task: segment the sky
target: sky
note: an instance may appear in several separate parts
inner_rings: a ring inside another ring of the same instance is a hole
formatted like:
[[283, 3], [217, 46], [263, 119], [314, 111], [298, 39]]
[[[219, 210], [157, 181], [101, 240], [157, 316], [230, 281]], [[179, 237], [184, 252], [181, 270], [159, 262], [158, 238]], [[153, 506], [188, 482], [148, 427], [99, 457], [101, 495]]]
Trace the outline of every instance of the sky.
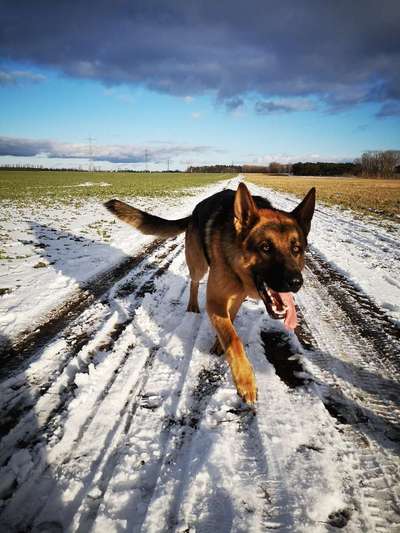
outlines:
[[351, 161], [366, 150], [400, 149], [400, 2], [396, 0], [245, 0], [102, 0], [92, 1], [38, 0], [0, 1], [0, 164], [29, 164], [55, 167], [119, 169], [184, 169], [190, 165], [215, 164], [266, 164], [270, 162], [323, 161]]

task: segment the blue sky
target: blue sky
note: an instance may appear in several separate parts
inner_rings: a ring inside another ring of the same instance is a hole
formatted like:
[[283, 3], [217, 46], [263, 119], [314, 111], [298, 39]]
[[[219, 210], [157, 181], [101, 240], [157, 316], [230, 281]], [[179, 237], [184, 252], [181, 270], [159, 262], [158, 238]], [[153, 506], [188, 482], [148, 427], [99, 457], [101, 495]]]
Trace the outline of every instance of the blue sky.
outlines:
[[[286, 39], [280, 41], [280, 33], [274, 36], [273, 46], [260, 28], [257, 40], [250, 32], [235, 33], [235, 17], [244, 17], [240, 7], [228, 22], [209, 4], [208, 10], [198, 12], [193, 3], [187, 13], [174, 12], [175, 2], [160, 4], [170, 6], [165, 15], [174, 21], [175, 27], [167, 30], [155, 2], [136, 4], [131, 22], [142, 34], [136, 38], [131, 26], [124, 39], [120, 39], [126, 13], [114, 14], [106, 54], [97, 47], [104, 46], [103, 26], [110, 16], [106, 2], [94, 19], [84, 38], [71, 36], [73, 20], [66, 20], [55, 42], [45, 36], [46, 26], [36, 32], [20, 27], [24, 43], [18, 41], [14, 22], [31, 9], [28, 2], [10, 4], [0, 32], [0, 163], [24, 163], [87, 168], [90, 136], [96, 166], [103, 168], [144, 168], [145, 152], [151, 169], [176, 168], [185, 168], [188, 164], [293, 162], [303, 160], [351, 160], [367, 150], [400, 149], [400, 84], [395, 72], [400, 56], [399, 39], [392, 30], [400, 11], [395, 3], [387, 2], [393, 12], [375, 26], [374, 13], [364, 9], [369, 31], [364, 34], [359, 29], [353, 43], [351, 34], [340, 51], [336, 50], [335, 31], [314, 40], [286, 33]], [[45, 13], [33, 13], [40, 23], [53, 18], [53, 25], [62, 20], [62, 3], [41, 2]], [[291, 5], [302, 6], [302, 11], [283, 15], [294, 18], [302, 16], [314, 2], [301, 1]], [[332, 19], [332, 12], [316, 10], [315, 27], [326, 18]], [[193, 25], [184, 42], [176, 39], [177, 31], [186, 34], [189, 20]], [[350, 57], [354, 47], [356, 57]], [[332, 68], [324, 68], [331, 61]], [[357, 10], [357, 1], [351, 9]]]

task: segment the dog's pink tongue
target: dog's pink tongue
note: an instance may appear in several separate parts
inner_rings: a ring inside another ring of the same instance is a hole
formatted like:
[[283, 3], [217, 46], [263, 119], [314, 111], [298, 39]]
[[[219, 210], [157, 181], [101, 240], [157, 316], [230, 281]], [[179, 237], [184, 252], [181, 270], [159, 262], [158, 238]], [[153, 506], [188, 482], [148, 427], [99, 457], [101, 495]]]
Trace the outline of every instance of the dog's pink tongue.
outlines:
[[284, 324], [286, 328], [290, 330], [294, 330], [298, 323], [296, 310], [292, 293], [284, 292], [286, 293], [279, 293], [281, 298], [283, 302], [287, 308], [287, 312], [284, 320]]

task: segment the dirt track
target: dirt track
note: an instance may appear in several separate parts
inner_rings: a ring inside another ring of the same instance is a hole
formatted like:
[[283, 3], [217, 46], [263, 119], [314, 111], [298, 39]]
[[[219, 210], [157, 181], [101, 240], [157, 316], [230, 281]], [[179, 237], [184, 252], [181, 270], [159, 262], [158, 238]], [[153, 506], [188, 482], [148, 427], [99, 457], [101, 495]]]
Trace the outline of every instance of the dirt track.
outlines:
[[[186, 285], [182, 238], [152, 244], [145, 253], [97, 280], [59, 310], [42, 328], [13, 347], [2, 368], [0, 461], [8, 477], [2, 485], [3, 508], [0, 523], [10, 530], [60, 531], [68, 525], [75, 531], [95, 530], [109, 514], [118, 471], [135, 471], [135, 483], [128, 492], [131, 512], [123, 511], [129, 530], [156, 531], [160, 515], [166, 521], [163, 530], [182, 531], [196, 523], [202, 532], [237, 522], [253, 529], [295, 531], [298, 521], [314, 525], [307, 515], [307, 506], [297, 488], [289, 485], [299, 474], [295, 467], [286, 481], [279, 467], [278, 447], [270, 441], [268, 425], [275, 428], [272, 409], [276, 400], [270, 398], [265, 364], [274, 364], [278, 376], [289, 388], [283, 388], [286, 402], [322, 407], [318, 436], [298, 447], [297, 453], [313, 478], [326, 463], [316, 456], [336, 452], [346, 505], [326, 513], [325, 527], [346, 527], [348, 531], [400, 531], [399, 487], [400, 413], [399, 364], [397, 354], [399, 332], [370, 299], [324, 261], [314, 249], [309, 253], [305, 287], [297, 299], [302, 317], [297, 339], [269, 329], [270, 321], [265, 322], [262, 309], [253, 304], [245, 307], [238, 317], [238, 327], [247, 345], [258, 377], [259, 395], [257, 414], [237, 402], [209, 421], [219, 404], [215, 399], [225, 387], [234, 395], [224, 360], [205, 354], [213, 336], [206, 318], [185, 313]], [[216, 468], [208, 469], [211, 486], [218, 486], [233, 467], [239, 487], [253, 485], [254, 495], [239, 509], [237, 492], [222, 492], [212, 500], [203, 499], [201, 516], [197, 511], [200, 488], [194, 482], [192, 459], [198, 455], [210, 463], [214, 452], [203, 451], [211, 428], [217, 427], [214, 446], [237, 439], [237, 451], [225, 466], [219, 457]], [[8, 465], [16, 449], [25, 451], [33, 464], [28, 478], [13, 476]], [[84, 377], [101, 364], [106, 367], [91, 386], [90, 394], [80, 390]], [[60, 496], [69, 486], [77, 488], [66, 502]], [[42, 362], [31, 370], [27, 367], [42, 354]], [[146, 446], [158, 450], [154, 457], [145, 455]], [[286, 360], [299, 353], [300, 361]], [[168, 392], [160, 394], [160, 382]], [[138, 320], [145, 313], [145, 322]]]

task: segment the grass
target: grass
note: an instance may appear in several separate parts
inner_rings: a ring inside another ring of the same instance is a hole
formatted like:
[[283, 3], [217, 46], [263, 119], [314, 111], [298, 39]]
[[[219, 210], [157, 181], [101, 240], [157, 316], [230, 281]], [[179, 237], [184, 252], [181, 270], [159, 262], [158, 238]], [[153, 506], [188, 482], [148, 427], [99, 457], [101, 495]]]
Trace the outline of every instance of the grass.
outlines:
[[248, 174], [246, 177], [250, 182], [273, 189], [294, 194], [300, 198], [304, 196], [311, 187], [317, 187], [317, 199], [329, 205], [337, 205], [377, 217], [398, 221], [400, 217], [400, 179], [339, 178], [284, 176], [261, 174]]
[[[40, 207], [53, 206], [55, 201], [72, 204], [77, 208], [85, 199], [95, 198], [101, 201], [114, 197], [127, 198], [135, 196], [157, 197], [162, 196], [178, 196], [183, 189], [203, 186], [233, 177], [233, 174], [177, 173], [129, 173], [62, 171], [8, 171], [0, 171], [0, 199], [26, 204], [33, 203]], [[247, 179], [257, 184], [302, 197], [314, 185], [317, 189], [317, 199], [331, 205], [338, 205], [364, 213], [393, 220], [400, 219], [400, 180], [316, 177], [295, 177], [261, 174], [248, 174]], [[89, 182], [91, 186], [81, 186]]]
[[[62, 171], [8, 171], [0, 171], [0, 200], [21, 200], [27, 203], [41, 201], [45, 206], [55, 200], [75, 203], [88, 198], [96, 198], [102, 200], [108, 199], [115, 196], [120, 197], [145, 196], [152, 197], [177, 195], [183, 189], [203, 186], [233, 177], [232, 174], [169, 173], [129, 173]], [[89, 182], [92, 186], [81, 186]]]

